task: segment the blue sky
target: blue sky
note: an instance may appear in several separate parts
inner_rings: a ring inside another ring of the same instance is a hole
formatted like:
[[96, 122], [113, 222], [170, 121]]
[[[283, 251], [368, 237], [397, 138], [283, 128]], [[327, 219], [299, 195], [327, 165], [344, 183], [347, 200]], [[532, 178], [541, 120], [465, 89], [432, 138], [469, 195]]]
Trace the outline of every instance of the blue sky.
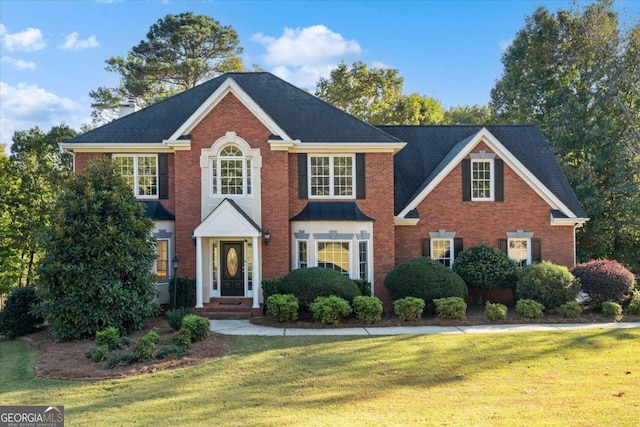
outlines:
[[[168, 14], [191, 12], [208, 15], [237, 31], [244, 52], [242, 56], [246, 65], [256, 64], [298, 86], [312, 90], [319, 76], [326, 76], [342, 59], [348, 63], [360, 60], [371, 66], [386, 66], [398, 69], [404, 80], [404, 92], [436, 97], [445, 107], [488, 103], [491, 89], [502, 73], [501, 54], [539, 5], [553, 11], [573, 8], [571, 0], [457, 1], [260, 1], [168, 0], [0, 0], [0, 142], [9, 145], [14, 131], [38, 126], [45, 131], [62, 122], [76, 129], [90, 121], [90, 91], [101, 86], [116, 86], [118, 76], [104, 70], [105, 60], [113, 56], [123, 56], [143, 39], [151, 25]], [[622, 21], [631, 24], [640, 19], [640, 0], [618, 0], [614, 6]]]

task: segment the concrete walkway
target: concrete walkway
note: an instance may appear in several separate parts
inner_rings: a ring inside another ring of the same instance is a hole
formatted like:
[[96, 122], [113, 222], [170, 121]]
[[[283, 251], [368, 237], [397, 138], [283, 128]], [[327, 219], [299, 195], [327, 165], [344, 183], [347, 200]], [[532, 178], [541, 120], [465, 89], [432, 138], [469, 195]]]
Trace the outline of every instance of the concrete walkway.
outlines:
[[457, 326], [443, 327], [431, 326], [364, 327], [350, 328], [325, 328], [321, 329], [309, 328], [278, 328], [251, 324], [248, 319], [241, 320], [210, 320], [211, 331], [226, 335], [251, 336], [345, 336], [376, 336], [405, 334], [410, 335], [445, 334], [466, 334], [545, 331], [585, 330], [602, 329], [625, 329], [640, 328], [640, 322], [559, 324], [515, 324], [493, 325]]

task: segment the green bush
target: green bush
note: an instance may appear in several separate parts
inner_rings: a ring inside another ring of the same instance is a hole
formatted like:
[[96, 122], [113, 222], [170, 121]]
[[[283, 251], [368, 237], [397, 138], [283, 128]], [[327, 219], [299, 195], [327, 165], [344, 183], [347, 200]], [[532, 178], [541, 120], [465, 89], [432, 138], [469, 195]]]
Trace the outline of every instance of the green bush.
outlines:
[[185, 348], [179, 345], [170, 345], [163, 348], [156, 353], [156, 358], [161, 360], [173, 355], [178, 359], [182, 358], [184, 356], [184, 352]]
[[11, 339], [29, 334], [36, 331], [43, 322], [42, 316], [33, 310], [41, 303], [41, 299], [37, 292], [31, 287], [20, 287], [12, 290], [5, 303], [4, 309], [0, 314], [0, 335], [4, 335]]
[[169, 343], [172, 345], [181, 347], [185, 350], [189, 349], [191, 345], [191, 334], [190, 330], [186, 329], [181, 329], [169, 338]]
[[361, 295], [364, 296], [370, 296], [371, 294], [371, 284], [368, 280], [362, 279], [353, 279], [354, 282], [360, 291]]
[[623, 311], [622, 306], [616, 302], [614, 301], [606, 301], [602, 303], [602, 311], [605, 316], [614, 318], [619, 316], [622, 315]]
[[210, 321], [206, 318], [191, 314], [184, 317], [182, 323], [182, 328], [189, 330], [191, 334], [191, 338], [192, 342], [201, 341], [207, 338], [210, 328]]
[[399, 264], [389, 272], [384, 281], [384, 285], [389, 289], [392, 299], [397, 300], [409, 297], [419, 298], [431, 305], [434, 299], [453, 297], [465, 298], [468, 293], [467, 287], [459, 276], [438, 262], [426, 257], [420, 257]]
[[110, 370], [120, 366], [125, 366], [130, 365], [136, 363], [137, 360], [134, 354], [130, 353], [118, 353], [112, 355], [107, 361], [105, 365], [105, 369], [109, 369]]
[[572, 270], [573, 274], [580, 279], [583, 291], [588, 294], [591, 303], [596, 307], [600, 306], [604, 301], [611, 301], [622, 303], [628, 299], [634, 288], [635, 277], [630, 271], [621, 264], [616, 261], [599, 259], [580, 264]]
[[277, 322], [296, 321], [298, 318], [298, 314], [299, 304], [297, 299], [294, 295], [288, 294], [275, 294], [268, 297], [267, 302], [267, 315], [272, 316]]
[[581, 304], [576, 301], [570, 301], [563, 304], [559, 307], [560, 313], [566, 318], [576, 318], [580, 317], [582, 310]]
[[531, 319], [535, 318], [539, 318], [543, 316], [543, 312], [545, 308], [544, 305], [536, 301], [529, 299], [522, 299], [517, 301], [515, 310], [521, 317]]
[[517, 283], [519, 270], [517, 264], [504, 253], [497, 249], [487, 245], [483, 245], [463, 250], [456, 258], [453, 267], [453, 271], [457, 273], [468, 286], [474, 286], [478, 288], [479, 292], [479, 303], [483, 305], [483, 289], [514, 289]]
[[282, 294], [281, 284], [282, 278], [271, 278], [269, 279], [264, 279], [262, 282], [263, 297], [266, 302], [271, 295]]
[[138, 339], [134, 347], [133, 354], [136, 360], [140, 362], [148, 361], [154, 359], [155, 351], [155, 344], [158, 340], [158, 334], [152, 331], [146, 335]]
[[350, 314], [352, 310], [348, 301], [340, 297], [332, 295], [333, 296], [321, 297], [317, 297], [312, 304], [310, 308], [313, 314], [314, 319], [319, 321], [324, 324], [339, 324], [340, 320]]
[[91, 361], [93, 362], [97, 362], [106, 361], [109, 353], [109, 349], [107, 345], [99, 345], [93, 352], [91, 356]]
[[532, 299], [542, 304], [548, 309], [556, 308], [568, 301], [574, 300], [580, 289], [580, 281], [576, 279], [567, 267], [545, 261], [540, 263], [536, 263], [526, 266], [521, 273], [517, 285], [517, 295], [519, 299]]
[[435, 309], [437, 317], [441, 319], [451, 319], [464, 320], [466, 317], [466, 313], [467, 305], [463, 299], [459, 297], [450, 297], [446, 298], [434, 299]]
[[628, 313], [634, 315], [640, 315], [640, 290], [636, 291], [635, 290], [630, 301], [627, 310]]
[[489, 320], [493, 321], [504, 320], [506, 319], [508, 310], [506, 305], [499, 303], [494, 303], [486, 302], [484, 310], [485, 317]]
[[334, 270], [326, 268], [314, 267], [294, 270], [282, 278], [281, 285], [283, 293], [295, 295], [301, 306], [309, 306], [318, 296], [329, 296], [334, 295], [342, 298], [351, 303], [354, 297], [360, 295], [360, 291], [354, 282], [348, 277]]
[[126, 336], [124, 336], [120, 338], [116, 344], [116, 348], [118, 349], [122, 349], [131, 345], [131, 340]]
[[98, 347], [102, 346], [106, 346], [110, 350], [114, 350], [117, 346], [120, 337], [120, 333], [118, 328], [112, 326], [105, 329], [101, 331], [96, 332], [95, 342]]
[[159, 336], [157, 332], [153, 330], [151, 330], [145, 335], [155, 344], [157, 344], [159, 341]]
[[169, 285], [170, 307], [183, 308], [189, 308], [194, 307], [195, 303], [196, 282], [195, 279], [184, 277], [178, 277], [175, 286], [175, 292], [177, 295], [177, 299], [174, 306], [174, 280], [170, 279]]
[[383, 305], [379, 298], [371, 296], [356, 296], [353, 301], [353, 310], [357, 319], [362, 321], [367, 324], [372, 324], [381, 320], [383, 309]]
[[171, 310], [168, 310], [165, 315], [169, 324], [173, 329], [177, 331], [182, 328], [182, 321], [184, 317], [192, 313], [191, 308], [186, 307], [183, 307]]
[[394, 301], [394, 311], [396, 315], [398, 315], [401, 320], [406, 321], [416, 321], [421, 319], [425, 304], [424, 300], [420, 298], [412, 297], [407, 297]]

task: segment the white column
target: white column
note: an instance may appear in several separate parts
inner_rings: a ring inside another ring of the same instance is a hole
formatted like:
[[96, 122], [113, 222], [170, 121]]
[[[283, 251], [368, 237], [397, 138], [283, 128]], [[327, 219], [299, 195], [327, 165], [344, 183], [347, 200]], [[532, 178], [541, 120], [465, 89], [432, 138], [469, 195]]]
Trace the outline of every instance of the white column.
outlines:
[[202, 238], [197, 236], [196, 241], [196, 308], [203, 308], [203, 290], [204, 286], [203, 281], [203, 267], [202, 244]]
[[252, 259], [253, 270], [252, 274], [253, 284], [253, 308], [260, 308], [259, 300], [259, 296], [261, 285], [261, 276], [260, 261], [259, 253], [261, 250], [261, 246], [259, 246], [259, 242], [258, 237], [253, 237], [252, 240], [253, 254], [252, 252], [253, 261]]

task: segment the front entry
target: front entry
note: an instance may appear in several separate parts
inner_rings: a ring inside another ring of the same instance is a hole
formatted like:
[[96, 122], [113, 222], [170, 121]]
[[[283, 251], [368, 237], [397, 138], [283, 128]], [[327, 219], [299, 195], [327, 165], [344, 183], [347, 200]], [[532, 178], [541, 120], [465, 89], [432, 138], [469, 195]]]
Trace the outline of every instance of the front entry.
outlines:
[[222, 281], [221, 296], [244, 296], [244, 265], [243, 242], [222, 242], [221, 247]]

